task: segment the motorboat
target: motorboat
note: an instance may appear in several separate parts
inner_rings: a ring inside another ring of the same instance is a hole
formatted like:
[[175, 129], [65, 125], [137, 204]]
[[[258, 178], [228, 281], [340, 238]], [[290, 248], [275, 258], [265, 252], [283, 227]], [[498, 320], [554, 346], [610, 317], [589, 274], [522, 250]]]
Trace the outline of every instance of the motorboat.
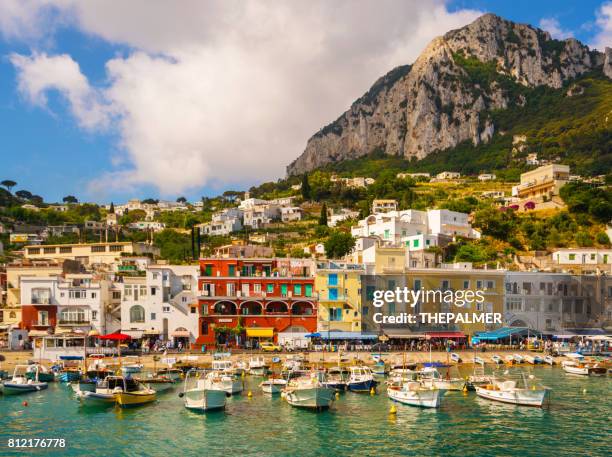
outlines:
[[38, 375], [38, 381], [43, 382], [55, 382], [55, 374], [45, 366], [41, 364], [37, 363], [32, 363], [27, 366], [25, 377], [33, 380]]
[[591, 363], [583, 361], [573, 360], [568, 361], [562, 361], [562, 367], [565, 372], [570, 374], [588, 376], [603, 376], [607, 374], [607, 370], [606, 367], [600, 366], [599, 363]]
[[126, 376], [132, 374], [139, 373], [143, 370], [143, 365], [140, 360], [137, 356], [126, 356], [122, 362], [121, 367], [121, 372]]
[[483, 359], [481, 357], [475, 356], [474, 359], [474, 364], [481, 365], [483, 366], [485, 363]]
[[237, 371], [235, 365], [231, 360], [227, 359], [221, 360], [212, 360], [212, 370], [220, 372], [230, 376], [240, 376], [242, 371]]
[[121, 407], [141, 405], [152, 402], [156, 400], [156, 392], [155, 390], [144, 385], [131, 377], [115, 376], [108, 376], [105, 381], [108, 383], [108, 388], [116, 391], [116, 396], [117, 402]]
[[526, 360], [525, 359], [522, 355], [517, 354], [513, 354], [514, 361], [518, 364], [522, 363]]
[[256, 376], [263, 376], [267, 373], [268, 367], [263, 356], [255, 356], [250, 358], [249, 363], [249, 374]]
[[55, 378], [58, 382], [69, 382], [78, 381], [81, 377], [82, 373], [80, 364], [84, 361], [82, 356], [65, 356], [59, 356], [59, 363], [54, 366]]
[[312, 371], [308, 375], [289, 380], [285, 389], [282, 394], [289, 404], [296, 407], [320, 410], [329, 408], [332, 404], [335, 398], [335, 390], [324, 385], [325, 375], [322, 371]]
[[456, 353], [451, 353], [450, 355], [450, 359], [455, 362], [457, 363], [461, 363], [462, 361], [461, 357]]
[[34, 375], [30, 378], [27, 377], [28, 370], [31, 365], [16, 365], [11, 380], [5, 380], [2, 384], [2, 390], [5, 395], [12, 395], [30, 392], [35, 392], [47, 389], [48, 383], [39, 380], [39, 365], [34, 365], [34, 371], [29, 371]]
[[164, 368], [156, 371], [155, 374], [157, 376], [163, 376], [168, 378], [174, 381], [180, 381], [183, 376], [183, 372], [179, 369], [175, 368]]
[[105, 379], [98, 382], [94, 391], [87, 391], [78, 390], [75, 392], [78, 400], [85, 406], [109, 406], [115, 404], [117, 400], [117, 394], [122, 388], [116, 385], [118, 383], [113, 383], [114, 387], [111, 388], [108, 381]]
[[431, 387], [448, 391], [458, 391], [462, 390], [465, 384], [465, 380], [458, 378], [442, 377], [438, 370], [432, 367], [427, 367], [417, 372], [418, 378], [425, 387]]
[[188, 371], [185, 377], [184, 386], [182, 397], [184, 400], [184, 404], [187, 409], [198, 411], [207, 411], [224, 409], [226, 404], [226, 392], [213, 384], [212, 380], [207, 376], [208, 372], [201, 370], [193, 369]]
[[505, 363], [509, 365], [513, 365], [513, 364], [517, 363], [515, 359], [514, 355], [506, 355], [504, 359], [505, 359]]
[[553, 356], [549, 355], [548, 355], [544, 357], [544, 363], [545, 363], [552, 366], [556, 364], [556, 363]]
[[466, 384], [469, 390], [475, 390], [475, 386], [480, 386], [484, 385], [489, 384], [493, 381], [493, 376], [485, 374], [483, 366], [476, 365], [474, 368], [473, 374], [468, 376]]
[[539, 357], [530, 355], [526, 355], [523, 360], [529, 364], [533, 365], [537, 364], [541, 360]]
[[337, 391], [346, 391], [348, 387], [348, 379], [350, 375], [350, 371], [348, 369], [338, 366], [336, 367], [332, 367], [327, 370], [327, 374], [323, 382], [326, 387], [330, 387]]
[[412, 379], [412, 376], [415, 371], [417, 364], [413, 363], [408, 364], [396, 365], [392, 367], [389, 373], [388, 384], [395, 383], [399, 382], [404, 379]]
[[498, 365], [502, 364], [503, 362], [502, 358], [498, 355], [495, 355], [491, 357], [492, 362]]
[[242, 379], [226, 373], [222, 371], [211, 371], [206, 375], [211, 382], [215, 389], [216, 388], [222, 390], [229, 395], [234, 395], [239, 393], [243, 391], [244, 387]]
[[371, 368], [372, 372], [374, 375], [383, 376], [388, 372], [388, 368], [385, 362], [381, 359], [375, 363]]
[[270, 377], [263, 381], [259, 385], [264, 393], [273, 394], [280, 394], [287, 384], [287, 380], [283, 379], [279, 377]]
[[134, 379], [139, 382], [154, 390], [158, 393], [164, 392], [173, 388], [177, 385], [179, 381], [178, 381], [166, 376], [151, 373], [143, 375], [135, 376], [134, 375]]
[[491, 383], [481, 386], [475, 386], [476, 393], [479, 397], [495, 401], [518, 405], [542, 407], [546, 399], [549, 397], [550, 389], [532, 382], [533, 376], [528, 377], [522, 373], [520, 376], [508, 379], [494, 379]]
[[349, 376], [347, 382], [348, 391], [359, 392], [370, 392], [371, 389], [376, 388], [378, 382], [374, 379], [372, 371], [368, 366], [351, 366], [349, 369]]
[[84, 374], [83, 374], [79, 380], [70, 382], [70, 386], [75, 392], [80, 391], [86, 391], [95, 392], [98, 382], [113, 374], [113, 372], [107, 369], [103, 366], [94, 365], [89, 367], [88, 371]]
[[438, 408], [446, 390], [423, 386], [422, 383], [417, 380], [416, 373], [413, 373], [410, 379], [406, 378], [398, 382], [394, 382], [388, 385], [387, 390], [388, 397], [392, 400], [403, 404], [428, 408]]

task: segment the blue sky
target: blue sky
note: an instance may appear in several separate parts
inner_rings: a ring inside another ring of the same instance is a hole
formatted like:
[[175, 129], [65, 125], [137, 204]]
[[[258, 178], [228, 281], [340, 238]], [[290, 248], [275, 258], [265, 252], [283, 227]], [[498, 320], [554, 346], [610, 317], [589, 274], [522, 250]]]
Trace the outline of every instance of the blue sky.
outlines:
[[[425, 14], [414, 5], [392, 4], [403, 11], [384, 13], [372, 3], [363, 14], [346, 5], [327, 12], [325, 3], [315, 12], [294, 11], [285, 4], [269, 23], [270, 12], [260, 5], [241, 11], [217, 4], [213, 11], [198, 1], [179, 10], [169, 2], [140, 11], [135, 7], [108, 2], [45, 8], [28, 1], [0, 7], [0, 178], [18, 181], [17, 189], [26, 189], [54, 202], [73, 194], [83, 201], [123, 201], [132, 197], [197, 198], [282, 177], [285, 166], [301, 153], [309, 136], [338, 115], [380, 75], [394, 65], [411, 62], [430, 38], [473, 19], [480, 12], [492, 12], [511, 20], [554, 28], [562, 36], [571, 35], [590, 45], [606, 40], [601, 1], [546, 1], [426, 0], [434, 12]], [[20, 68], [15, 62], [15, 54], [26, 59]], [[372, 26], [364, 31], [364, 16]], [[401, 31], [415, 26], [419, 33]], [[51, 59], [43, 66], [41, 55]], [[248, 29], [255, 22], [260, 28]]]

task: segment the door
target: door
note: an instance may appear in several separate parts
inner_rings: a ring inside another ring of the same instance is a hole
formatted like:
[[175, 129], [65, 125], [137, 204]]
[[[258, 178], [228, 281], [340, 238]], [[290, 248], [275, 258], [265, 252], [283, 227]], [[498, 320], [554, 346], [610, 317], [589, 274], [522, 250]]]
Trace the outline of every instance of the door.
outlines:
[[288, 288], [287, 284], [281, 284], [281, 296], [285, 297], [285, 295], [286, 297], [288, 292]]

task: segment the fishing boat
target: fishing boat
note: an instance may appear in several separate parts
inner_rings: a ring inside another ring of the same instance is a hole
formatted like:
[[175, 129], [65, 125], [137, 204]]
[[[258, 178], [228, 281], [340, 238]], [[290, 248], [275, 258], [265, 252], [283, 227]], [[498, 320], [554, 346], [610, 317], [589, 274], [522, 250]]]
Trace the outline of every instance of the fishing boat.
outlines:
[[518, 376], [507, 379], [495, 379], [489, 384], [482, 386], [475, 386], [476, 393], [479, 397], [491, 400], [517, 405], [542, 407], [546, 399], [549, 397], [550, 389], [546, 387], [537, 385], [533, 380], [533, 376], [528, 377], [523, 373]]
[[263, 356], [255, 356], [250, 358], [249, 363], [249, 374], [256, 376], [263, 376], [267, 373], [268, 367]]
[[502, 364], [503, 362], [502, 358], [498, 355], [495, 355], [491, 358], [493, 362], [494, 363], [498, 365]]
[[350, 371], [347, 369], [340, 366], [335, 367], [328, 368], [327, 375], [323, 382], [324, 385], [333, 389], [337, 391], [346, 391], [348, 387], [348, 379], [350, 375]]
[[548, 355], [544, 357], [544, 363], [545, 363], [552, 366], [556, 364], [555, 360], [554, 359], [551, 355]]
[[38, 363], [33, 363], [27, 366], [26, 374], [25, 375], [27, 379], [34, 379], [37, 375], [40, 382], [55, 382], [55, 374], [45, 366]]
[[450, 356], [451, 360], [457, 363], [461, 363], [462, 361], [461, 357], [456, 353], [451, 353]]
[[187, 372], [184, 383], [184, 388], [181, 396], [184, 400], [184, 404], [187, 409], [198, 411], [207, 411], [224, 409], [226, 404], [226, 392], [216, 387], [207, 376], [206, 372], [202, 370], [192, 369]]
[[383, 376], [388, 372], [388, 369], [386, 364], [382, 359], [377, 362], [371, 367], [372, 372], [374, 375]]
[[241, 378], [234, 377], [230, 374], [227, 374], [221, 371], [212, 371], [207, 374], [208, 379], [212, 382], [213, 388], [223, 390], [226, 394], [230, 395], [234, 395], [239, 393], [243, 391], [244, 387], [243, 383]]
[[98, 382], [113, 374], [111, 370], [106, 369], [103, 365], [91, 365], [87, 371], [83, 374], [79, 380], [70, 382], [70, 386], [75, 392], [80, 391], [86, 391], [95, 392]]
[[162, 375], [158, 375], [151, 373], [143, 375], [135, 376], [134, 379], [139, 382], [154, 390], [158, 393], [164, 392], [176, 387], [179, 381], [170, 378]]
[[124, 376], [141, 372], [143, 368], [143, 364], [140, 361], [139, 357], [135, 356], [127, 356], [122, 363], [121, 367], [121, 371]]
[[388, 384], [395, 383], [399, 382], [404, 379], [411, 379], [414, 372], [415, 372], [417, 365], [416, 363], [406, 363], [408, 364], [394, 365], [389, 372]]
[[423, 386], [435, 388], [447, 391], [458, 391], [462, 390], [465, 384], [465, 380], [458, 378], [442, 377], [437, 369], [430, 367], [426, 367], [417, 372], [418, 378], [423, 385]]
[[562, 361], [562, 367], [565, 372], [570, 374], [588, 376], [602, 376], [606, 375], [607, 371], [605, 367], [599, 365], [599, 363], [589, 363], [584, 361], [574, 360], [569, 361]]
[[59, 356], [59, 363], [54, 366], [55, 375], [55, 379], [59, 382], [69, 382], [78, 381], [81, 377], [81, 369], [80, 364], [83, 360], [83, 356]]
[[525, 360], [525, 359], [522, 355], [518, 354], [513, 354], [514, 361], [519, 364], [524, 362]]
[[183, 373], [180, 369], [172, 368], [165, 368], [155, 371], [155, 375], [158, 376], [163, 376], [169, 378], [174, 381], [180, 381], [183, 375]]
[[78, 390], [75, 392], [77, 398], [83, 406], [109, 406], [115, 404], [117, 400], [117, 395], [121, 387], [117, 387], [111, 388], [108, 381], [105, 379], [98, 382], [94, 391], [84, 391]]
[[392, 400], [403, 404], [428, 408], [437, 408], [441, 405], [441, 400], [446, 391], [442, 389], [427, 387], [423, 386], [418, 380], [414, 372], [411, 377], [397, 382], [389, 384], [387, 388], [387, 395]]
[[493, 381], [493, 376], [485, 374], [483, 365], [475, 365], [474, 368], [473, 374], [468, 376], [466, 384], [469, 390], [475, 390], [475, 386], [481, 386], [489, 384]]
[[34, 365], [34, 371], [29, 371], [34, 375], [29, 379], [27, 376], [28, 370], [31, 365], [16, 365], [11, 380], [5, 380], [2, 384], [2, 390], [5, 395], [12, 395], [30, 392], [35, 392], [47, 389], [48, 383], [39, 380], [39, 365]]
[[212, 370], [217, 371], [230, 376], [239, 376], [242, 374], [242, 370], [238, 370], [235, 365], [232, 361], [228, 359], [222, 360], [213, 360], [212, 365]]
[[322, 371], [317, 371], [305, 376], [290, 380], [282, 394], [289, 404], [295, 407], [317, 410], [321, 410], [329, 408], [332, 404], [335, 398], [335, 389], [324, 386], [325, 375]]
[[474, 364], [481, 365], [483, 366], [485, 363], [483, 359], [481, 357], [475, 356], [474, 359]]
[[287, 384], [287, 380], [283, 379], [279, 377], [270, 377], [263, 381], [259, 385], [264, 393], [271, 394], [280, 394]]
[[141, 405], [152, 402], [156, 400], [156, 391], [146, 386], [130, 377], [116, 376], [108, 376], [105, 381], [108, 383], [108, 388], [116, 391], [116, 399], [118, 404], [123, 407]]
[[378, 382], [374, 379], [372, 371], [368, 366], [351, 366], [349, 369], [349, 376], [347, 382], [347, 387], [349, 391], [356, 392], [370, 392], [370, 390], [376, 388]]

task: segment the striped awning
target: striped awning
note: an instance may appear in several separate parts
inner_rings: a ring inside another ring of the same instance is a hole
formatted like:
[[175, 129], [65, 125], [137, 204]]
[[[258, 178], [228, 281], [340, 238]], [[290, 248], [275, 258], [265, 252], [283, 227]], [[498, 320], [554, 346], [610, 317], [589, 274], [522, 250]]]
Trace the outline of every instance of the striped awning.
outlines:
[[176, 330], [169, 335], [172, 337], [181, 337], [186, 338], [190, 337], [190, 332], [187, 330]]

